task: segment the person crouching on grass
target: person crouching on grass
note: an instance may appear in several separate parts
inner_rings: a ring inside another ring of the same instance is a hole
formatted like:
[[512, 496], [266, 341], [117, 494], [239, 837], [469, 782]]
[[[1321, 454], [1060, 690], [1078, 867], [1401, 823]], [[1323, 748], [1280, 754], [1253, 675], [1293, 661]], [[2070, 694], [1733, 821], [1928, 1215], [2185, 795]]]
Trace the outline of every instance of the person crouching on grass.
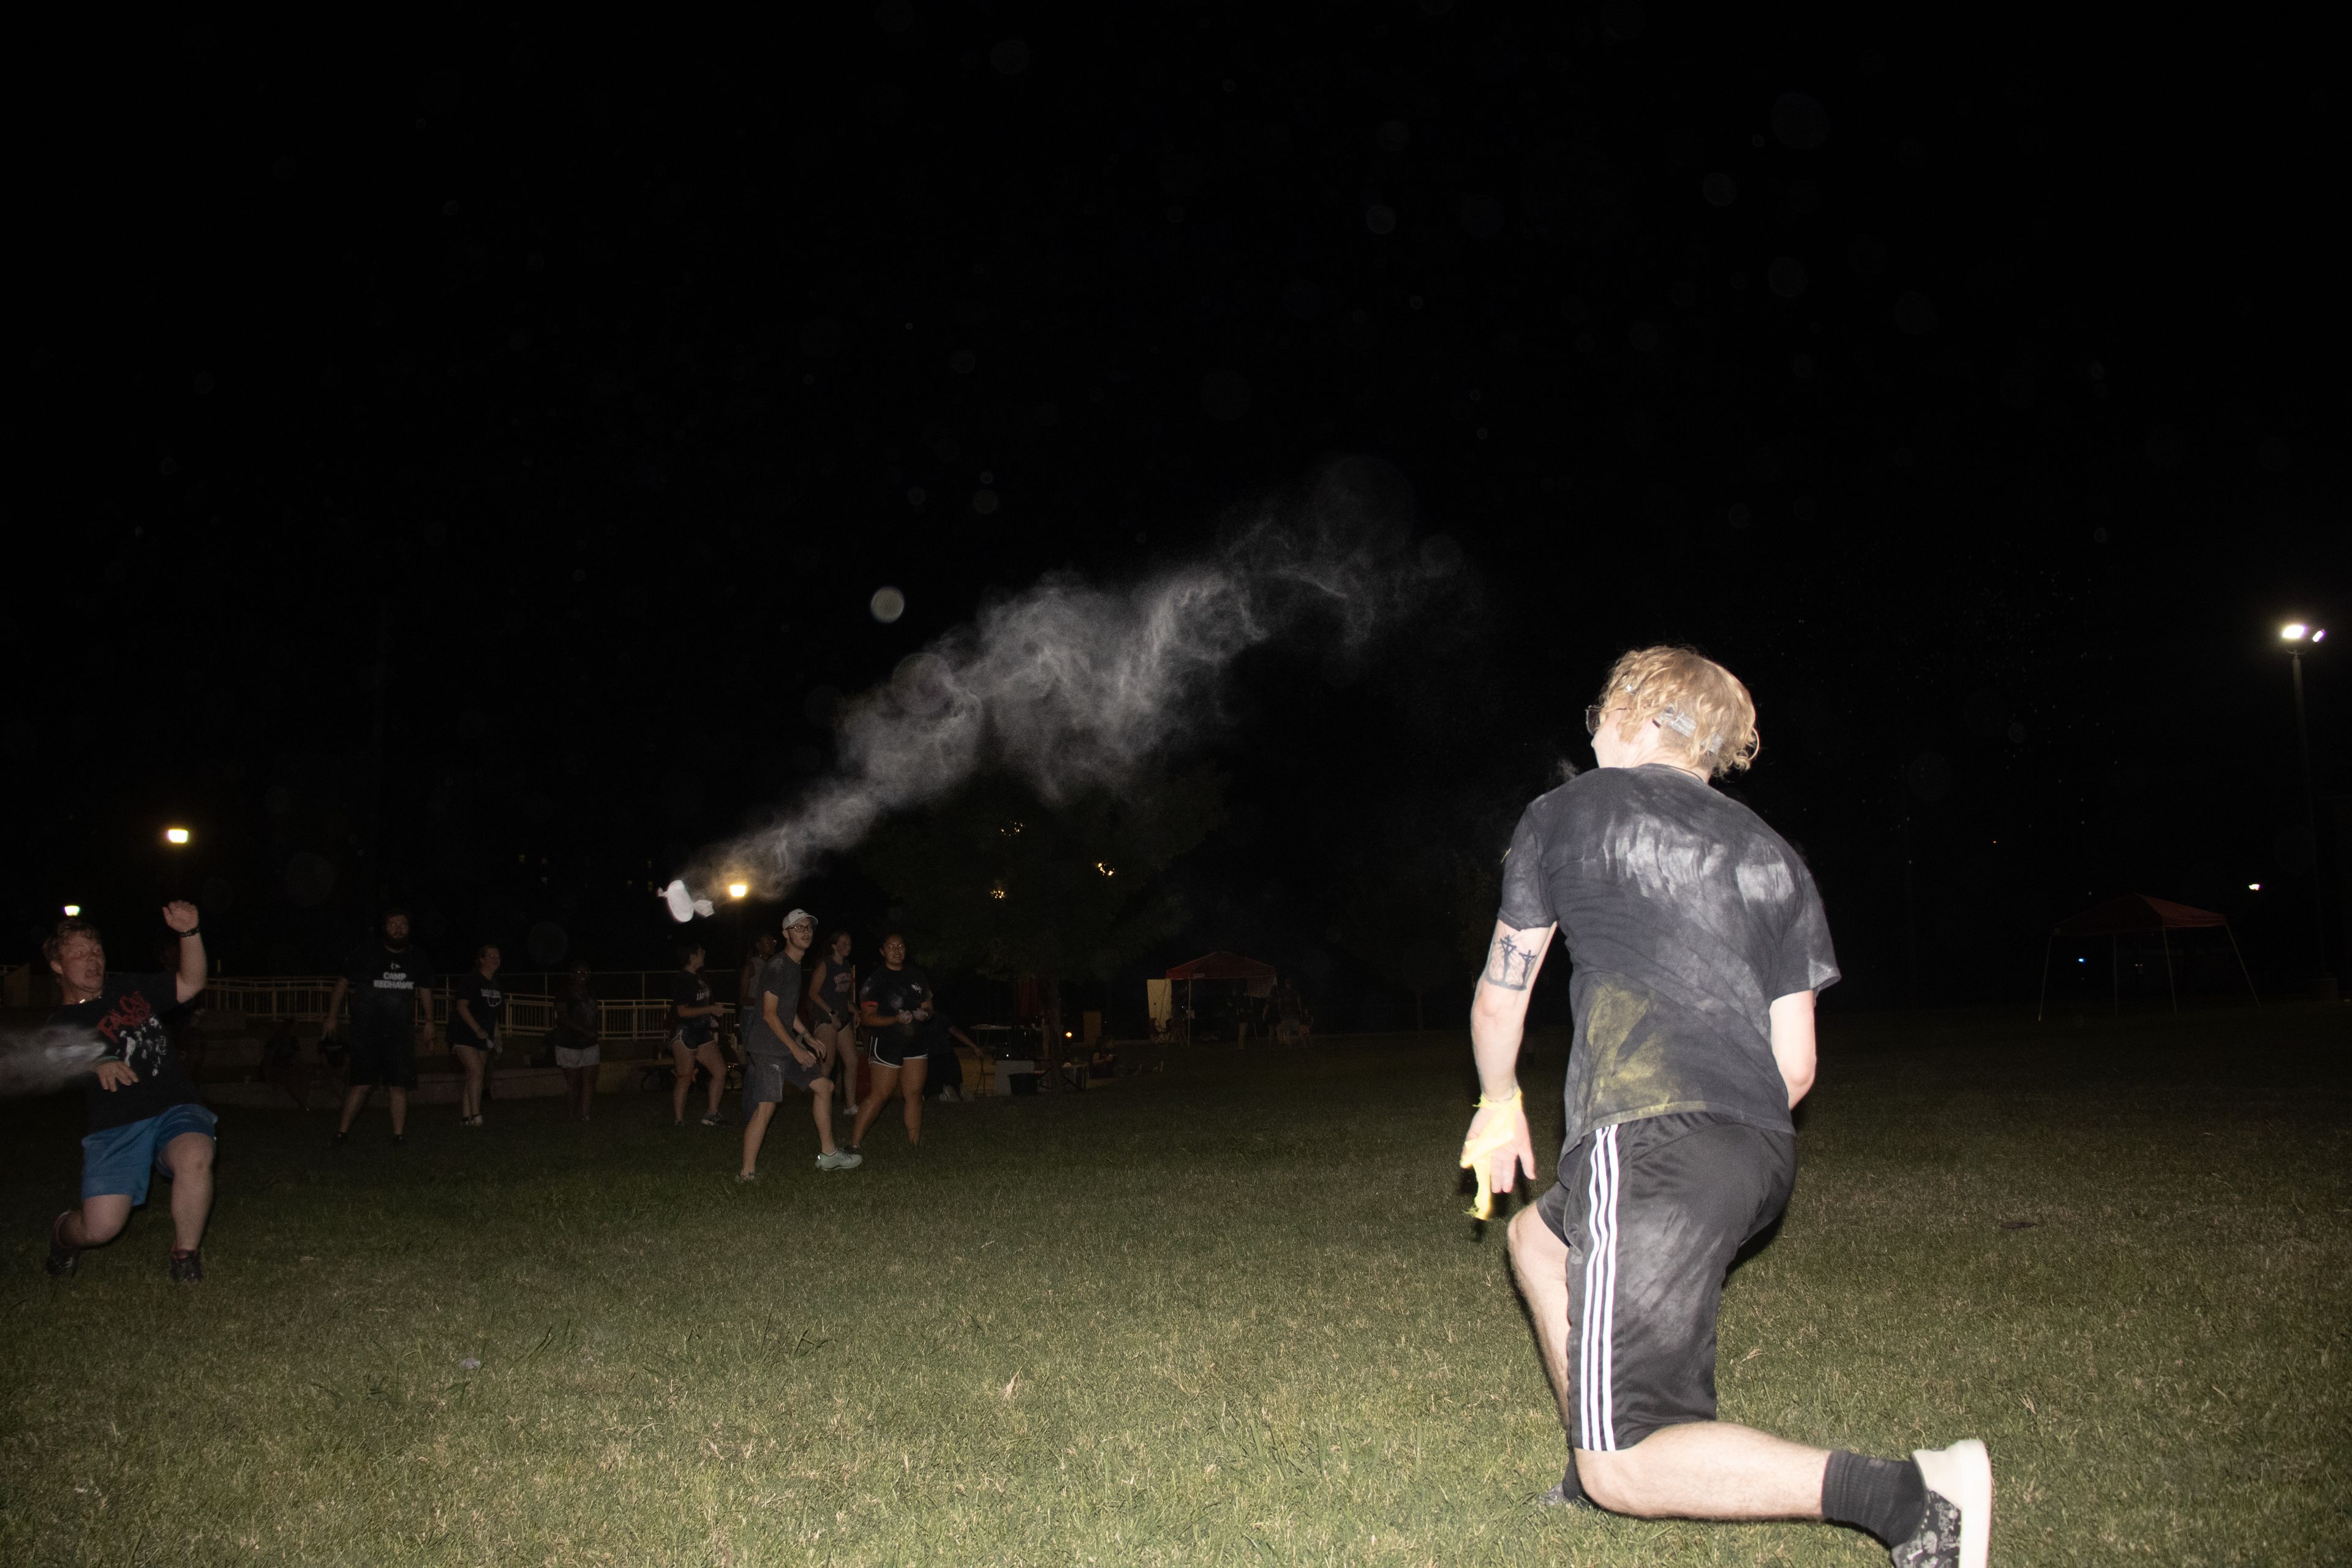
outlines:
[[719, 1126], [719, 1107], [725, 1086], [726, 1069], [716, 1043], [717, 1019], [724, 1005], [714, 1001], [709, 980], [702, 973], [707, 957], [698, 942], [682, 949], [680, 973], [674, 977], [671, 1031], [668, 1043], [674, 1060], [673, 1125], [684, 1126], [686, 1104], [698, 1062], [710, 1076], [703, 1126]]
[[89, 1033], [102, 1052], [84, 1083], [88, 1133], [83, 1140], [81, 1204], [53, 1221], [46, 1270], [56, 1277], [74, 1275], [81, 1250], [110, 1242], [148, 1194], [152, 1171], [171, 1178], [174, 1238], [169, 1270], [174, 1281], [192, 1282], [202, 1279], [201, 1242], [212, 1201], [216, 1117], [201, 1103], [186, 1064], [169, 1038], [161, 1015], [201, 994], [208, 973], [196, 907], [182, 900], [163, 907], [163, 922], [178, 935], [177, 974], [109, 975], [98, 927], [83, 919], [62, 920], [44, 944], [44, 953], [60, 985], [63, 1005], [49, 1016], [49, 1025]]
[[460, 1126], [481, 1127], [489, 1058], [499, 1047], [499, 1028], [504, 1011], [505, 994], [496, 978], [501, 963], [501, 952], [495, 943], [483, 943], [478, 950], [476, 968], [454, 984], [447, 1030], [450, 1046], [464, 1073], [459, 1115]]
[[749, 1110], [744, 1130], [740, 1183], [757, 1180], [757, 1160], [765, 1132], [788, 1082], [812, 1096], [811, 1111], [820, 1146], [815, 1166], [824, 1171], [851, 1169], [862, 1163], [856, 1153], [836, 1150], [833, 1131], [833, 1089], [826, 1047], [808, 1031], [798, 1015], [804, 986], [803, 962], [814, 940], [814, 921], [805, 910], [794, 910], [782, 919], [783, 949], [764, 965], [754, 994], [751, 1021], [744, 1029], [745, 1055], [743, 1101]]
[[1499, 913], [1470, 1023], [1482, 1094], [1462, 1156], [1486, 1191], [1505, 1191], [1535, 1164], [1516, 1071], [1530, 992], [1558, 931], [1570, 952], [1573, 1035], [1565, 1089], [1566, 1137], [1554, 1186], [1509, 1222], [1508, 1248], [1573, 1454], [1547, 1503], [1592, 1502], [1623, 1515], [1734, 1521], [1825, 1520], [1867, 1530], [1903, 1568], [1981, 1568], [1987, 1560], [1992, 1480], [1984, 1445], [1973, 1439], [1895, 1459], [1811, 1447], [1717, 1418], [1716, 1330], [1725, 1275], [1739, 1248], [1780, 1215], [1793, 1186], [1796, 1142], [1790, 1112], [1815, 1079], [1814, 995], [1840, 977], [1819, 895], [1800, 856], [1754, 813], [1709, 787], [1712, 777], [1746, 767], [1757, 747], [1753, 700], [1729, 671], [1685, 648], [1652, 647], [1622, 657], [1585, 719], [1599, 765], [1528, 805], [1504, 861]]
[[555, 996], [556, 1025], [549, 1037], [556, 1061], [565, 1078], [567, 1107], [575, 1109], [582, 1122], [590, 1121], [601, 1064], [601, 1009], [592, 989], [593, 970], [585, 961], [575, 961], [569, 972], [569, 984]]

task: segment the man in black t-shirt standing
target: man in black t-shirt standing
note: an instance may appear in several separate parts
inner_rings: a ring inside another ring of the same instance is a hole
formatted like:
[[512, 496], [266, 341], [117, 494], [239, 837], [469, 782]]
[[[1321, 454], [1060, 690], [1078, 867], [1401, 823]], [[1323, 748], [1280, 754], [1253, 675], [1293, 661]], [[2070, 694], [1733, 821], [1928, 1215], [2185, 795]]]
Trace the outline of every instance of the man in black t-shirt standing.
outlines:
[[392, 909], [383, 917], [381, 938], [364, 942], [351, 955], [333, 989], [322, 1027], [331, 1034], [347, 993], [351, 998], [351, 1041], [349, 1083], [335, 1142], [342, 1142], [371, 1089], [379, 1082], [386, 1087], [394, 1142], [404, 1142], [407, 1091], [416, 1085], [415, 1051], [429, 1035], [432, 1003], [430, 957], [409, 943], [410, 921], [404, 910]]
[[1972, 1439], [1898, 1460], [1812, 1448], [1716, 1418], [1716, 1320], [1726, 1272], [1740, 1247], [1778, 1217], [1792, 1189], [1796, 1143], [1790, 1112], [1814, 1080], [1813, 998], [1839, 976], [1817, 890], [1798, 854], [1753, 813], [1709, 787], [1712, 776], [1745, 767], [1757, 748], [1753, 700], [1730, 672], [1688, 649], [1654, 647], [1622, 656], [1586, 718], [1600, 767], [1537, 799], [1522, 816], [1505, 862], [1500, 913], [1474, 998], [1471, 1030], [1483, 1093], [1462, 1154], [1485, 1195], [1535, 1170], [1516, 1069], [1529, 992], [1557, 931], [1570, 947], [1575, 1032], [1565, 1090], [1566, 1138], [1554, 1187], [1510, 1222], [1508, 1245], [1573, 1454], [1549, 1502], [1591, 1502], [1628, 1515], [1727, 1520], [1824, 1519], [1870, 1531], [1905, 1568], [1983, 1568], [1989, 1537], [1991, 1480], [1984, 1445]]
[[177, 974], [110, 975], [97, 926], [79, 918], [62, 921], [43, 946], [61, 991], [63, 1005], [48, 1017], [51, 1026], [88, 1035], [98, 1055], [92, 1072], [82, 1080], [89, 1131], [83, 1142], [82, 1202], [53, 1221], [47, 1268], [53, 1276], [74, 1275], [81, 1250], [110, 1241], [148, 1194], [152, 1172], [160, 1170], [172, 1180], [174, 1241], [170, 1269], [175, 1281], [202, 1279], [201, 1241], [212, 1200], [215, 1117], [201, 1102], [184, 1061], [169, 1037], [161, 1016], [194, 997], [205, 988], [207, 968], [196, 907], [177, 900], [163, 909], [164, 922], [178, 935]]

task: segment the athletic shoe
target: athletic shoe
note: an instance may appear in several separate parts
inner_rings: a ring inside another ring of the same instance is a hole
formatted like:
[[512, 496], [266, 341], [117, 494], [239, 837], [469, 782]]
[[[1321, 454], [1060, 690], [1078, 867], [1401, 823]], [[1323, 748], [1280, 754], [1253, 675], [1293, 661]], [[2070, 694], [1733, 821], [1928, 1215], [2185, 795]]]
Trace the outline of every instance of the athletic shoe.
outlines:
[[396, 1146], [404, 1146], [404, 1133], [394, 1133], [392, 1142]]
[[59, 1229], [66, 1214], [61, 1213], [53, 1223], [51, 1244], [45, 1264], [46, 1272], [56, 1277], [72, 1277], [77, 1272], [79, 1253], [78, 1249], [68, 1247], [62, 1241]]
[[828, 1171], [854, 1169], [862, 1163], [862, 1157], [853, 1151], [837, 1151], [820, 1154], [816, 1158], [816, 1168], [822, 1171]]
[[199, 1282], [203, 1277], [201, 1249], [193, 1249], [184, 1252], [174, 1249], [170, 1258], [170, 1275], [175, 1282]]
[[757, 1171], [751, 1173], [739, 1173], [736, 1180], [739, 1184], [754, 1183], [759, 1179]]
[[941, 1088], [938, 1099], [942, 1102], [952, 1103], [959, 1102], [961, 1099], [959, 1091], [952, 1086]]
[[1917, 1450], [1913, 1455], [1927, 1488], [1927, 1507], [1920, 1524], [1910, 1538], [1891, 1549], [1891, 1559], [1897, 1568], [1987, 1568], [1992, 1488], [1988, 1452], [1982, 1441], [1969, 1438], [1941, 1450]]
[[1572, 1470], [1564, 1472], [1562, 1479], [1533, 1500], [1536, 1507], [1560, 1508], [1598, 1512], [1597, 1508], [1583, 1492], [1580, 1483], [1571, 1483]]
[[723, 1120], [715, 1112], [710, 1112], [701, 1118], [700, 1124], [707, 1127], [716, 1127], [723, 1125]]

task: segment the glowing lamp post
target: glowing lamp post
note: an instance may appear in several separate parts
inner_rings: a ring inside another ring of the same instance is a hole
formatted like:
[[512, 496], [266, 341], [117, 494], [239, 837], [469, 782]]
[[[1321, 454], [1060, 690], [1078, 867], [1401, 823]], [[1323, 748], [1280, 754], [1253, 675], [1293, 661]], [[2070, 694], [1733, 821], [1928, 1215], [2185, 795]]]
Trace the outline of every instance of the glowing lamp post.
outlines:
[[726, 890], [730, 900], [740, 900], [746, 897], [750, 889], [747, 881], [736, 880], [729, 883]]
[[175, 847], [184, 847], [190, 843], [191, 839], [190, 830], [184, 826], [167, 826], [163, 836], [166, 842]]
[[2327, 630], [2296, 620], [2281, 627], [2279, 635], [2291, 658], [2292, 680], [2311, 861], [2309, 868], [2312, 889], [2315, 939], [2317, 949], [2319, 973], [2315, 976], [2315, 986], [2325, 994], [2334, 990], [2325, 929], [2323, 875], [2320, 862], [2315, 797], [2312, 779], [2301, 660], [2307, 647], [2315, 647], [2325, 640]]
[[68, 918], [74, 918], [79, 917], [81, 911], [81, 906], [72, 903], [68, 903], [62, 906], [62, 913]]

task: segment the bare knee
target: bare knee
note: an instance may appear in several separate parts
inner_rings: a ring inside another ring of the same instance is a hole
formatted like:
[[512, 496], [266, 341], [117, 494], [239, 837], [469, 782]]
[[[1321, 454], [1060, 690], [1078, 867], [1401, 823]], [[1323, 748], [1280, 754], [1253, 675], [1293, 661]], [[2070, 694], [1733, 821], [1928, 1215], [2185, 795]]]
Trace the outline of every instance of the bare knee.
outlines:
[[1511, 1258], [1524, 1273], [1564, 1271], [1567, 1256], [1567, 1245], [1555, 1235], [1535, 1206], [1529, 1205], [1512, 1217], [1507, 1228], [1507, 1246]]
[[188, 1134], [178, 1140], [166, 1152], [165, 1162], [176, 1179], [182, 1179], [201, 1176], [209, 1173], [213, 1167], [215, 1150], [213, 1140], [201, 1134]]
[[1597, 1452], [1579, 1448], [1574, 1452], [1579, 1482], [1591, 1501], [1610, 1511], [1635, 1517], [1645, 1516], [1643, 1461], [1637, 1448], [1614, 1452]]
[[127, 1203], [106, 1204], [85, 1201], [80, 1212], [78, 1227], [81, 1235], [81, 1246], [96, 1247], [109, 1242], [120, 1234], [128, 1217], [129, 1206]]

